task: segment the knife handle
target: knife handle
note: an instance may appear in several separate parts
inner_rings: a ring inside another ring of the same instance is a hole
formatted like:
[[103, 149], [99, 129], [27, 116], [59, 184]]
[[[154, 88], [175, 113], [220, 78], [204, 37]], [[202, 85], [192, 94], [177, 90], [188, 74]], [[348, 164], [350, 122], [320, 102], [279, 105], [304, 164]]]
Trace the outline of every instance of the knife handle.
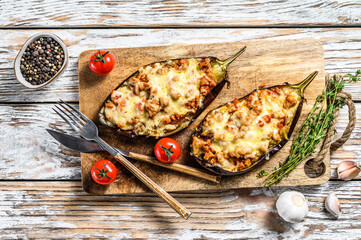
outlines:
[[220, 183], [221, 177], [221, 175], [216, 175], [210, 174], [206, 172], [193, 167], [187, 166], [182, 164], [174, 163], [168, 164], [170, 163], [164, 163], [159, 161], [154, 157], [149, 156], [131, 152], [129, 152], [129, 157], [145, 162], [159, 166], [190, 175], [207, 180], [211, 181], [215, 183]]
[[170, 206], [185, 219], [187, 220], [190, 216], [191, 212], [188, 210], [175, 199], [164, 190], [141, 171], [137, 168], [120, 154], [121, 153], [116, 153], [115, 157], [118, 161], [130, 171], [140, 180], [146, 185], [154, 192], [165, 201], [166, 201], [169, 206]]

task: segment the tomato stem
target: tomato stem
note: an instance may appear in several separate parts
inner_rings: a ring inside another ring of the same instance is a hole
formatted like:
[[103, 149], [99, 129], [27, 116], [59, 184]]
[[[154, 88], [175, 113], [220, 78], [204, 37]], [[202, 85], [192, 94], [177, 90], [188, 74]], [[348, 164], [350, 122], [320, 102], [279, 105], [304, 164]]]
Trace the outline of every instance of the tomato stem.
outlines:
[[95, 174], [94, 176], [99, 178], [96, 178], [101, 181], [101, 179], [102, 181], [104, 177], [106, 177], [110, 179], [112, 179], [111, 177], [107, 175], [107, 172], [109, 172], [109, 170], [105, 170], [105, 167], [106, 163], [104, 163], [103, 168], [101, 171], [99, 168], [94, 168], [97, 169], [99, 172], [99, 174]]
[[171, 163], [171, 156], [172, 156], [174, 152], [171, 150], [173, 146], [172, 144], [169, 148], [167, 148], [163, 147], [160, 143], [158, 143], [161, 148], [165, 151], [165, 153], [168, 157], [168, 162]]
[[108, 51], [102, 55], [100, 52], [100, 51], [99, 49], [98, 54], [94, 55], [93, 53], [92, 56], [93, 56], [97, 59], [92, 59], [89, 61], [93, 61], [97, 62], [101, 61], [102, 63], [106, 63], [105, 59], [103, 58], [110, 52]]

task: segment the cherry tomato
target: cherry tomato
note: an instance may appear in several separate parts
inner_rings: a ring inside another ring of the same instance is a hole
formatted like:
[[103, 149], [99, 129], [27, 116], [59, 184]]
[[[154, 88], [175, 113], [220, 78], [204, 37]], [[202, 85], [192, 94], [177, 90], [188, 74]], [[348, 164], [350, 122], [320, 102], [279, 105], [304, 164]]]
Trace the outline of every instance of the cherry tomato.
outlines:
[[90, 58], [89, 65], [90, 69], [95, 73], [100, 75], [104, 75], [112, 71], [113, 67], [114, 69], [115, 62], [114, 58], [111, 53], [108, 52], [110, 51], [102, 51], [98, 50], [100, 51], [94, 53]]
[[157, 142], [155, 147], [154, 150], [155, 155], [158, 160], [165, 163], [171, 163], [175, 161], [179, 158], [181, 152], [181, 148], [179, 144], [176, 140], [169, 138], [165, 138], [161, 139]]
[[117, 175], [117, 170], [115, 166], [111, 161], [107, 160], [98, 160], [93, 166], [91, 170], [91, 174], [94, 181], [99, 184], [103, 185], [107, 185], [113, 182], [115, 179]]

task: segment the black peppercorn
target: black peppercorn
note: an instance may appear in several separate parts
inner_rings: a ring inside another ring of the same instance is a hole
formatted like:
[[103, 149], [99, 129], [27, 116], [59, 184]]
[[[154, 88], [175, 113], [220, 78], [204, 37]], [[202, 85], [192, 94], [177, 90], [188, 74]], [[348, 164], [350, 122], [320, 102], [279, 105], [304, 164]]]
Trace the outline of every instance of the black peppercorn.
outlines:
[[61, 68], [64, 62], [64, 52], [62, 48], [58, 42], [51, 38], [44, 38], [42, 37], [29, 44], [24, 53], [21, 59], [21, 64], [20, 68], [24, 79], [34, 85], [38, 85], [44, 83], [52, 78]]

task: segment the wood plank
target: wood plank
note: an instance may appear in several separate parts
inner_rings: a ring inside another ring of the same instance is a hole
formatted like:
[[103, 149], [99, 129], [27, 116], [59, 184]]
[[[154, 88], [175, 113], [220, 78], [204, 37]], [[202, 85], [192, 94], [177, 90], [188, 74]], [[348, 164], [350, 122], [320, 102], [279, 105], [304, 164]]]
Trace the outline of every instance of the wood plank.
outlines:
[[4, 2], [1, 9], [5, 14], [1, 14], [1, 27], [98, 27], [171, 26], [280, 26], [336, 25], [347, 26], [359, 25], [361, 21], [359, 14], [361, 10], [360, 2], [356, 0], [342, 0], [331, 2], [323, 0], [285, 1], [269, 1], [265, 0], [243, 1], [202, 0], [198, 1], [175, 1], [171, 0], [161, 1], [148, 0], [144, 1], [128, 1], [116, 0], [102, 1], [98, 0], [90, 1], [75, 0], [55, 1], [48, 0], [44, 1], [33, 0], [29, 1]]
[[[81, 182], [15, 182], [0, 182], [0, 235], [4, 238], [32, 238], [39, 239], [60, 238], [64, 239], [85, 238], [89, 239], [98, 238], [110, 239], [129, 238], [186, 239], [215, 238], [229, 239], [250, 238], [263, 238], [274, 239], [279, 238], [316, 239], [357, 239], [360, 233], [361, 225], [361, 204], [360, 181], [345, 182], [332, 181], [320, 186], [287, 187], [234, 190], [216, 192], [182, 193], [176, 193], [172, 195], [194, 213], [188, 221], [182, 219], [157, 197], [151, 194], [144, 194], [117, 196], [93, 196], [86, 194], [82, 189]], [[293, 190], [302, 192], [308, 200], [310, 212], [302, 223], [294, 224], [285, 223], [278, 215], [274, 206], [278, 196], [286, 190]], [[333, 219], [331, 215], [324, 209], [324, 200], [331, 191], [335, 191], [341, 202], [342, 216], [337, 220]]]
[[[0, 104], [0, 179], [14, 180], [18, 179], [46, 179], [50, 180], [59, 179], [71, 179], [78, 180], [81, 178], [80, 155], [76, 152], [63, 147], [46, 132], [45, 128], [66, 132], [72, 135], [73, 131], [51, 110], [52, 104]], [[335, 152], [331, 155], [332, 178], [336, 178], [335, 168], [340, 161], [347, 160], [352, 160], [361, 162], [360, 141], [361, 135], [361, 122], [357, 120], [355, 129], [351, 136], [351, 139], [340, 149]], [[341, 133], [345, 128], [347, 124], [347, 108], [341, 110], [337, 127], [338, 132]], [[361, 103], [356, 103], [357, 119], [361, 119]], [[75, 103], [73, 106], [78, 107]]]
[[[27, 89], [17, 82], [13, 70], [13, 61], [17, 53], [27, 38], [39, 32], [39, 30], [0, 30], [2, 41], [0, 47], [0, 102], [43, 102], [56, 101], [60, 98], [69, 101], [78, 101], [77, 59], [80, 53], [87, 49], [102, 47], [110, 48], [127, 47], [160, 46], [175, 44], [193, 44], [242, 41], [286, 39], [297, 39], [311, 37], [320, 40], [323, 44], [325, 60], [325, 71], [332, 73], [354, 73], [361, 65], [361, 41], [359, 37], [361, 33], [361, 28], [344, 29], [338, 28], [312, 28], [310, 29], [198, 29], [108, 29], [52, 30], [41, 30], [45, 32], [53, 32], [62, 38], [68, 46], [70, 58], [68, 68], [60, 79], [39, 90], [31, 90]], [[360, 83], [353, 87], [347, 87], [347, 91], [353, 94], [354, 100], [361, 100]]]
[[51, 109], [53, 105], [1, 105], [0, 110], [0, 141], [1, 145], [0, 160], [0, 179], [80, 179], [80, 154], [70, 150], [60, 145], [46, 132], [45, 128], [50, 128], [56, 130], [66, 130], [71, 132], [71, 129], [63, 122], [59, 118]]

